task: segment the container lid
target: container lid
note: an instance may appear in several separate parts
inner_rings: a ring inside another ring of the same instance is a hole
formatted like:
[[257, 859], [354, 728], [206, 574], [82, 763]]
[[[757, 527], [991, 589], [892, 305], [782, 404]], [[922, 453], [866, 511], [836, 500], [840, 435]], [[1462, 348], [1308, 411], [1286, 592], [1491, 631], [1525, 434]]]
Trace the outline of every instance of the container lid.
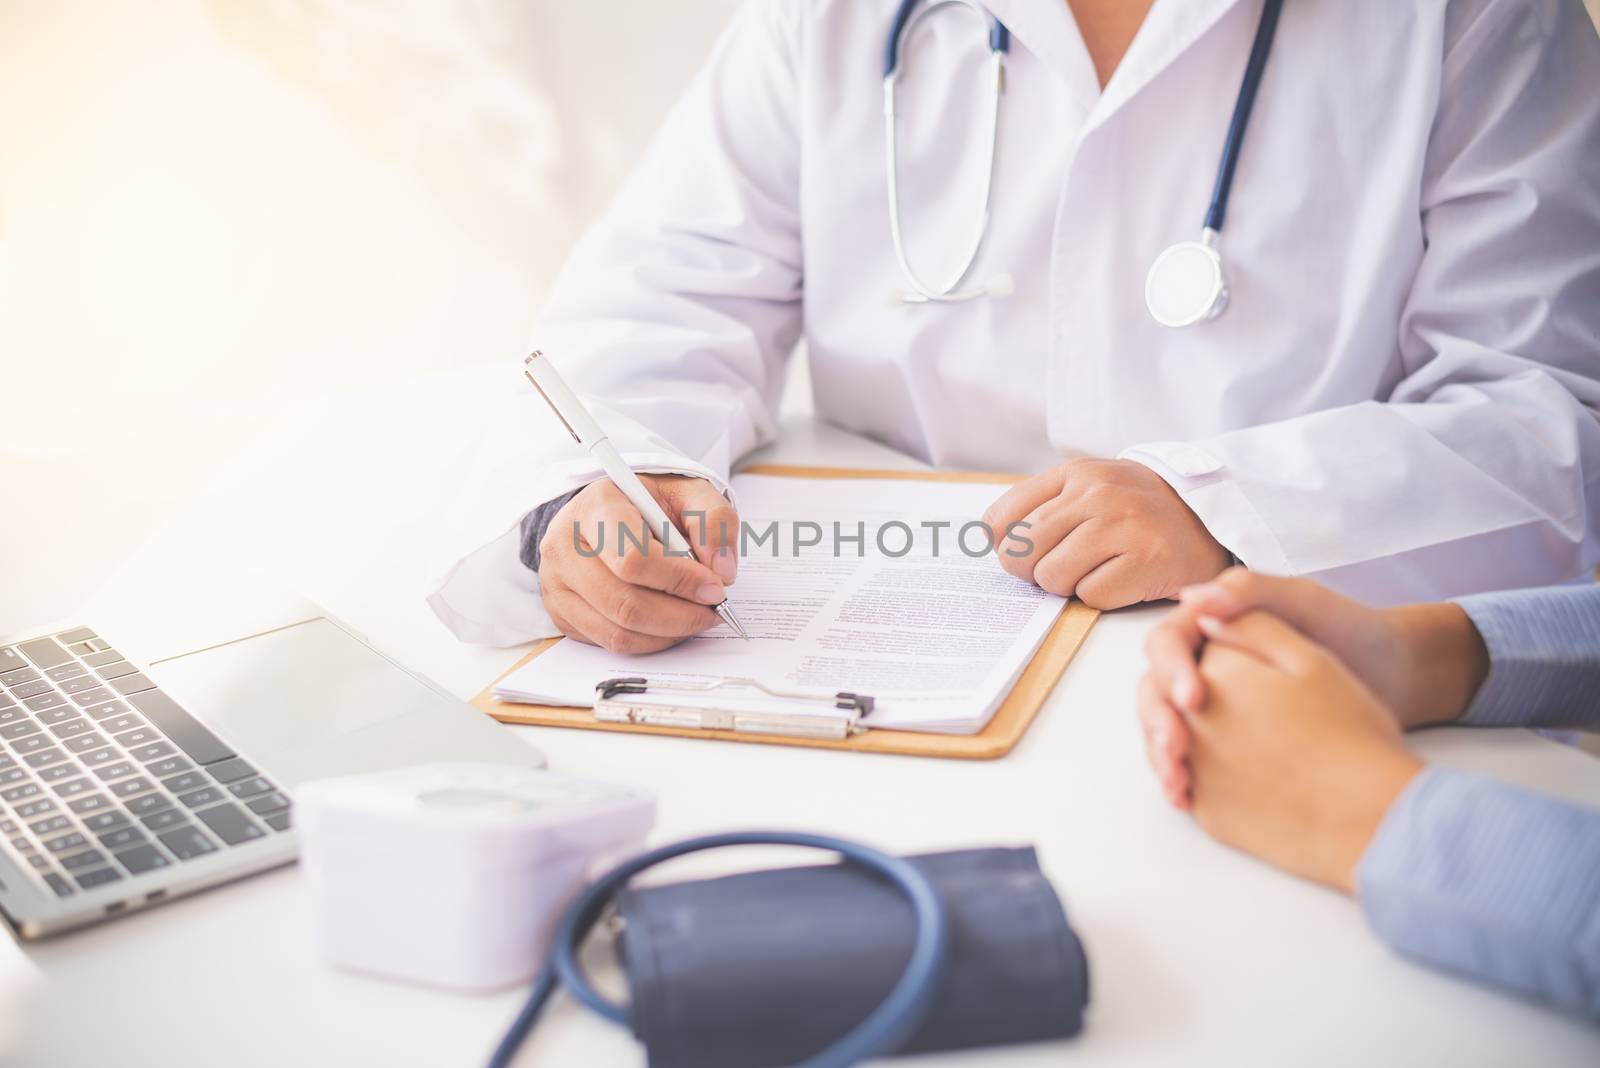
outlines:
[[435, 763], [313, 781], [296, 788], [297, 822], [304, 848], [404, 854], [424, 864], [431, 860], [491, 867], [518, 866], [549, 855], [604, 852], [640, 840], [654, 822], [655, 798], [646, 791], [519, 766], [482, 763]]

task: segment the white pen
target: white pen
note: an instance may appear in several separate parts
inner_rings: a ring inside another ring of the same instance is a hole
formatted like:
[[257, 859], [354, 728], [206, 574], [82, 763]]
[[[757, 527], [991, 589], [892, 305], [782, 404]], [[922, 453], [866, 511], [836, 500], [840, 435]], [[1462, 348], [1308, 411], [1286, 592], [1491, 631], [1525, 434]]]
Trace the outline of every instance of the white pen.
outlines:
[[[692, 556], [692, 549], [681, 531], [670, 520], [657, 501], [622, 457], [598, 423], [542, 352], [535, 350], [525, 360], [525, 374], [565, 426], [576, 442], [598, 461], [607, 476], [639, 511], [653, 532], [663, 535], [665, 548], [674, 555]], [[749, 636], [725, 601], [713, 607], [719, 617], [741, 638], [748, 640]]]

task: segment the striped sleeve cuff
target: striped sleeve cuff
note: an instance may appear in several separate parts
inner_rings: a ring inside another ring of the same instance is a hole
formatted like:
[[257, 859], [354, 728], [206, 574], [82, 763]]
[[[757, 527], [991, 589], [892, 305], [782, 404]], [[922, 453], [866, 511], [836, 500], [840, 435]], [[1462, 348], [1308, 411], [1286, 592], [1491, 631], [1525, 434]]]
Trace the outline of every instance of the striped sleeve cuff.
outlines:
[[1588, 809], [1461, 771], [1431, 767], [1420, 773], [1393, 803], [1356, 871], [1362, 907], [1372, 929], [1400, 952], [1433, 965], [1501, 985], [1600, 1020], [1600, 810]]
[[1456, 599], [1482, 636], [1491, 662], [1488, 676], [1460, 721], [1466, 725], [1573, 727], [1600, 729], [1600, 586], [1586, 585], [1476, 595]]

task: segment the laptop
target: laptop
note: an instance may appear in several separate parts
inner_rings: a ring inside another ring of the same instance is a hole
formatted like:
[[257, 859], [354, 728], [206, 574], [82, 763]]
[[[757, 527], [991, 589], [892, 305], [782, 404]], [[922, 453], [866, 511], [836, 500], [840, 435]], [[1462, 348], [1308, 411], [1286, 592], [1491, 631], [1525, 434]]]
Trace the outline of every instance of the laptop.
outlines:
[[149, 660], [137, 658], [140, 629], [103, 630], [92, 622], [0, 639], [0, 909], [20, 938], [38, 938], [157, 904], [290, 862], [296, 854], [292, 789], [310, 779], [437, 761], [479, 761], [542, 768], [544, 756], [503, 726], [395, 663], [327, 614], [295, 597], [297, 609], [267, 628], [222, 637], [214, 632]]

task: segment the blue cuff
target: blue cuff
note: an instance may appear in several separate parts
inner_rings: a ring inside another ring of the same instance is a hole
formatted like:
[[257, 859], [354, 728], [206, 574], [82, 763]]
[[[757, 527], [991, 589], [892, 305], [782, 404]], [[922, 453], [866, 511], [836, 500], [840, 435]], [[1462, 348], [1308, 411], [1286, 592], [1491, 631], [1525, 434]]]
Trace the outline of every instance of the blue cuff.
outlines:
[[1456, 599], [1482, 636], [1489, 654], [1490, 668], [1487, 678], [1459, 722], [1466, 725], [1577, 727], [1600, 729], [1600, 586], [1586, 585], [1483, 594]]
[[1461, 771], [1431, 767], [1419, 774], [1393, 803], [1359, 863], [1357, 879], [1361, 904], [1372, 930], [1402, 953], [1433, 965], [1507, 987], [1600, 1020], [1600, 812]]

